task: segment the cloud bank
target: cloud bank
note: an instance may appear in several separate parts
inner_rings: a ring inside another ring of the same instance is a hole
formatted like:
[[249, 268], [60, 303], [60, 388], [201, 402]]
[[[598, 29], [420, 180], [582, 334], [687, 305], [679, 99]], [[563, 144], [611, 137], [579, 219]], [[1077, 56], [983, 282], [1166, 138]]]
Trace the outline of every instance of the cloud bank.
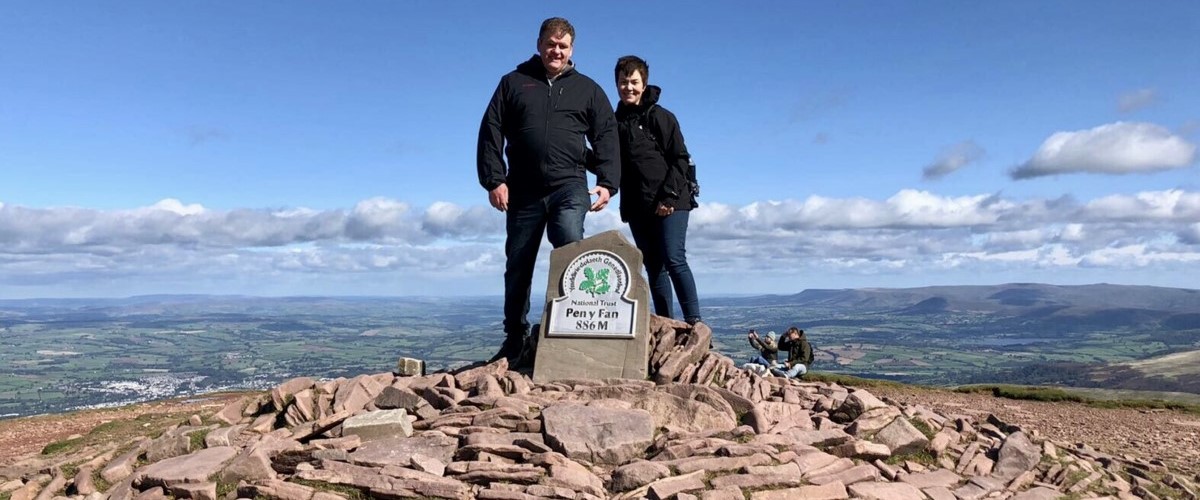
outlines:
[[[340, 291], [499, 294], [503, 262], [503, 215], [485, 206], [461, 206], [441, 201], [421, 209], [399, 200], [373, 197], [345, 210], [241, 209], [220, 211], [168, 199], [147, 207], [106, 211], [74, 207], [34, 208], [0, 203], [0, 293], [13, 297], [22, 290], [83, 289], [152, 293], [224, 290], [228, 293], [258, 293], [281, 290], [296, 294], [332, 293], [326, 283]], [[1097, 282], [1110, 272], [1149, 270], [1184, 279], [1200, 262], [1200, 192], [1171, 190], [1112, 195], [1084, 201], [1072, 199], [1010, 199], [993, 193], [954, 197], [905, 189], [886, 199], [809, 197], [801, 200], [762, 201], [740, 206], [708, 202], [692, 213], [688, 243], [690, 260], [700, 280], [740, 283], [755, 276], [908, 275], [932, 284], [949, 273], [1002, 276], [1011, 271], [1053, 273], [1059, 271], [1093, 270]], [[587, 234], [623, 227], [614, 209], [588, 216]], [[754, 283], [740, 284], [754, 292]]]
[[1045, 140], [1030, 160], [1011, 171], [1010, 176], [1016, 180], [1053, 175], [1079, 173], [1115, 174], [1147, 173], [1186, 167], [1195, 162], [1197, 149], [1196, 145], [1158, 125], [1150, 123], [1115, 122], [1086, 130], [1055, 133]]

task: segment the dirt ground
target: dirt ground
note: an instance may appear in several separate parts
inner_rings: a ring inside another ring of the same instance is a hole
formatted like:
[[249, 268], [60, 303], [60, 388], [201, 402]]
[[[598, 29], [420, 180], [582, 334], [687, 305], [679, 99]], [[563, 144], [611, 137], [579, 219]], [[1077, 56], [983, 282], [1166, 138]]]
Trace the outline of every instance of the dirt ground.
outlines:
[[91, 410], [4, 420], [0, 420], [0, 466], [10, 465], [27, 456], [39, 454], [47, 444], [86, 434], [98, 425], [120, 419], [131, 420], [145, 414], [160, 414], [179, 415], [180, 420], [185, 420], [192, 414], [205, 415], [215, 413], [229, 403], [244, 395], [244, 392], [223, 394], [144, 403], [120, 408]]
[[1079, 403], [1027, 401], [998, 398], [985, 394], [970, 394], [903, 387], [874, 387], [867, 390], [878, 396], [909, 404], [920, 404], [946, 415], [972, 415], [977, 420], [985, 420], [988, 414], [994, 414], [1002, 421], [1045, 436], [1056, 442], [1071, 445], [1086, 444], [1099, 451], [1116, 456], [1130, 455], [1149, 460], [1161, 460], [1172, 470], [1194, 475], [1200, 472], [1200, 416], [1171, 410], [1152, 410], [1095, 408]]

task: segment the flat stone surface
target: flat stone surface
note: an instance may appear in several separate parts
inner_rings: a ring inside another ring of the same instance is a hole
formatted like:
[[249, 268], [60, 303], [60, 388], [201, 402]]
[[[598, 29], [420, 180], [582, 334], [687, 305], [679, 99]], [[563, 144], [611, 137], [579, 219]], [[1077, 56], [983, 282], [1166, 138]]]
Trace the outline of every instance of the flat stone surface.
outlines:
[[1064, 493], [1051, 488], [1039, 486], [1019, 493], [1010, 498], [1010, 500], [1054, 500], [1062, 497]]
[[867, 391], [862, 389], [858, 389], [848, 395], [843, 403], [832, 413], [835, 421], [844, 422], [850, 422], [855, 420], [861, 415], [874, 409], [888, 407], [888, 405]]
[[952, 491], [945, 487], [932, 487], [922, 488], [922, 492], [931, 500], [957, 500], [957, 498]]
[[925, 500], [925, 496], [921, 490], [910, 484], [904, 483], [866, 482], [859, 482], [854, 484], [849, 485], [848, 490], [851, 495], [867, 500]]
[[831, 453], [837, 456], [851, 458], [856, 458], [866, 460], [885, 459], [892, 456], [892, 451], [887, 445], [883, 444], [860, 440], [841, 444], [830, 449]]
[[[540, 331], [531, 333], [538, 336], [533, 378], [536, 383], [566, 378], [625, 378], [645, 380], [649, 363], [650, 319], [649, 309], [650, 303], [648, 286], [642, 276], [642, 255], [619, 231], [612, 230], [554, 249], [551, 253], [544, 311]], [[547, 335], [551, 301], [564, 296], [564, 275], [569, 264], [578, 256], [596, 250], [604, 250], [617, 255], [627, 265], [628, 288], [625, 297], [634, 301], [633, 338], [590, 338]]]
[[[694, 393], [697, 399], [687, 398], [651, 387], [631, 385], [591, 387], [580, 392], [578, 397], [596, 404], [598, 400], [615, 400], [628, 404], [628, 407], [646, 410], [652, 415], [656, 428], [670, 428], [685, 432], [729, 431], [737, 426], [736, 417], [732, 407], [713, 390], [707, 398]], [[685, 391], [677, 391], [681, 394], [689, 394]]]
[[650, 499], [657, 499], [666, 500], [681, 492], [698, 491], [702, 490], [706, 488], [705, 484], [703, 480], [704, 475], [704, 471], [697, 471], [692, 473], [683, 475], [665, 478], [654, 482], [649, 485]]
[[700, 500], [744, 500], [745, 498], [743, 491], [739, 488], [734, 486], [727, 486], [727, 487], [712, 489], [704, 492], [700, 494]]
[[850, 498], [844, 485], [839, 482], [833, 482], [822, 485], [804, 486], [793, 488], [759, 491], [751, 493], [750, 500], [842, 500]]
[[852, 435], [859, 436], [864, 436], [872, 434], [883, 428], [902, 415], [898, 408], [888, 406], [873, 409], [861, 415], [846, 427], [846, 432]]
[[731, 474], [712, 478], [710, 484], [715, 488], [734, 486], [745, 489], [752, 489], [790, 487], [797, 487], [806, 483], [797, 475], [767, 474]]
[[167, 433], [150, 442], [146, 450], [146, 460], [150, 462], [158, 462], [170, 458], [189, 454], [191, 450], [190, 438], [186, 435], [182, 435], [169, 433]]
[[765, 454], [756, 454], [751, 456], [733, 457], [691, 457], [676, 462], [674, 466], [678, 473], [683, 474], [701, 470], [712, 472], [733, 471], [752, 466], [764, 465], [772, 462], [771, 457]]
[[841, 429], [811, 430], [790, 429], [782, 434], [791, 438], [795, 444], [800, 444], [821, 447], [837, 445], [850, 441], [853, 437]]
[[580, 459], [595, 463], [618, 465], [642, 455], [652, 442], [654, 435], [653, 419], [648, 411], [636, 409], [624, 410], [572, 404], [560, 404], [544, 408], [542, 415], [546, 444], [573, 459]]
[[901, 455], [913, 453], [923, 450], [929, 443], [928, 438], [903, 416], [895, 419], [876, 433], [870, 440], [886, 445], [892, 450], [892, 453]]
[[838, 460], [837, 456], [820, 451], [813, 450], [799, 455], [792, 461], [800, 468], [800, 473], [808, 473], [826, 466], [833, 463]]
[[364, 441], [384, 438], [405, 437], [411, 436], [413, 432], [412, 423], [407, 417], [407, 412], [403, 409], [394, 409], [390, 410], [378, 410], [369, 412], [346, 419], [342, 425], [342, 432], [343, 436], [357, 435]]
[[622, 466], [613, 471], [611, 480], [612, 488], [618, 492], [633, 490], [657, 480], [671, 475], [669, 467], [659, 462], [640, 460]]
[[949, 488], [958, 484], [962, 479], [962, 477], [950, 470], [940, 468], [927, 472], [915, 473], [903, 475], [900, 479], [900, 481], [914, 486], [921, 489], [932, 487], [942, 487]]
[[820, 485], [832, 482], [838, 482], [847, 485], [862, 481], [870, 481], [877, 480], [879, 476], [879, 471], [874, 466], [867, 464], [862, 464], [843, 471], [827, 475], [817, 476], [808, 478], [809, 482]]
[[376, 466], [380, 467], [388, 465], [409, 466], [413, 455], [417, 454], [436, 459], [444, 463], [451, 462], [458, 447], [458, 440], [451, 437], [428, 436], [428, 437], [415, 436], [407, 438], [386, 438], [365, 442], [349, 455], [351, 463], [367, 466]]
[[240, 481], [251, 481], [269, 479], [275, 479], [277, 476], [271, 465], [271, 460], [264, 449], [245, 449], [226, 465], [220, 474], [221, 481], [235, 484]]
[[230, 447], [217, 447], [201, 450], [191, 454], [167, 459], [147, 466], [135, 472], [133, 482], [140, 489], [156, 486], [172, 486], [183, 483], [198, 483], [207, 482], [209, 477], [217, 473], [231, 460], [238, 454], [237, 449]]

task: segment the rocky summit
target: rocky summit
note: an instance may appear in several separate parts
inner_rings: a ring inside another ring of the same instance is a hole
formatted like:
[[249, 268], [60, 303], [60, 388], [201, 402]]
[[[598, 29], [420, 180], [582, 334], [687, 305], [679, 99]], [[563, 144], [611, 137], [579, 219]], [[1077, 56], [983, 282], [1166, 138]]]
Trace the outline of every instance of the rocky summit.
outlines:
[[766, 377], [740, 369], [732, 359], [710, 350], [711, 330], [656, 317], [651, 322], [650, 380], [584, 379], [533, 383], [526, 373], [510, 370], [505, 361], [426, 375], [399, 376], [390, 372], [336, 380], [292, 379], [257, 397], [246, 397], [205, 418], [196, 415], [158, 435], [79, 450], [55, 458], [33, 457], [0, 468], [0, 496], [11, 500], [192, 498], [200, 500], [251, 498], [290, 500], [333, 500], [346, 498], [531, 499], [911, 499], [1198, 498], [1195, 481], [1154, 460], [1100, 453], [1086, 445], [1055, 442], [996, 418], [939, 413], [919, 405], [905, 405], [839, 384]]

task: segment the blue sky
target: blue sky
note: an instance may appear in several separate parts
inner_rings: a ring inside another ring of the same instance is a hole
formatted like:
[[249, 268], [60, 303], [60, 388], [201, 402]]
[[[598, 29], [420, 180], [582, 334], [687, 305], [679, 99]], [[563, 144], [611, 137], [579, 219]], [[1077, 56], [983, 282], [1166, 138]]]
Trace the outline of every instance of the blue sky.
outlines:
[[[703, 204], [693, 215], [688, 249], [702, 294], [791, 293], [807, 288], [888, 287], [1033, 281], [1064, 284], [1105, 282], [1195, 287], [1200, 255], [1200, 187], [1196, 168], [1200, 126], [1200, 5], [1195, 2], [765, 2], [747, 6], [685, 2], [552, 3], [366, 2], [338, 5], [310, 2], [49, 2], [0, 3], [0, 272], [0, 298], [188, 293], [305, 294], [500, 294], [504, 226], [475, 179], [474, 155], [479, 119], [499, 77], [533, 54], [538, 25], [546, 16], [566, 16], [577, 28], [574, 62], [615, 98], [611, 74], [617, 56], [636, 53], [651, 62], [650, 82], [665, 88], [661, 103], [676, 113], [699, 168]], [[614, 209], [588, 217], [588, 233], [622, 228]]]

